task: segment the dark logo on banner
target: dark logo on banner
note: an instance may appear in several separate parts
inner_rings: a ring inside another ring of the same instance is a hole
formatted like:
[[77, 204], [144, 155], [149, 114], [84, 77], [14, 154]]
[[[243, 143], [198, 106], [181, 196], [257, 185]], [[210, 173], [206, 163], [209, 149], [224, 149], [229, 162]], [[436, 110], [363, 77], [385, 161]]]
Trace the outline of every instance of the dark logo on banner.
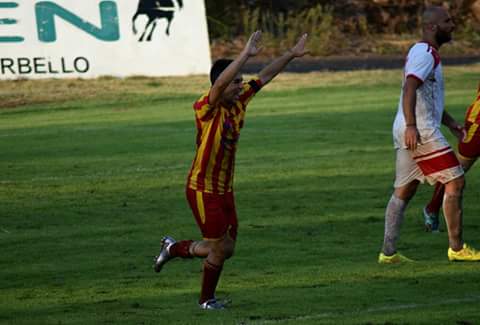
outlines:
[[[148, 21], [145, 26], [143, 32], [140, 37], [138, 41], [151, 41], [153, 33], [156, 27], [157, 19], [165, 18], [167, 21], [167, 26], [165, 31], [166, 35], [170, 35], [170, 26], [172, 21], [174, 17], [175, 10], [175, 6], [172, 0], [140, 0], [138, 6], [137, 10], [132, 19], [132, 23], [133, 33], [137, 35], [137, 29], [135, 25], [135, 21], [139, 15], [145, 15], [148, 17]], [[176, 0], [179, 8], [182, 9], [183, 7], [183, 0]]]

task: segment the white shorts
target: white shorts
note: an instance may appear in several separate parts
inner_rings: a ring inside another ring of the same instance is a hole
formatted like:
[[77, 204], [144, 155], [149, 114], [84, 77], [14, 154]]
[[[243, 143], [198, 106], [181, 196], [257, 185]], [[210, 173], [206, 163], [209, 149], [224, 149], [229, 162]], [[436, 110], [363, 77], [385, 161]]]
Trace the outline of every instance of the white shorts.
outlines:
[[444, 184], [454, 179], [462, 176], [464, 173], [462, 168], [452, 149], [444, 137], [438, 137], [424, 144], [418, 144], [417, 149], [413, 151], [402, 148], [396, 148], [396, 174], [394, 186], [396, 188], [404, 186], [415, 180], [418, 180], [423, 183], [427, 180], [428, 183], [432, 185], [439, 181]]

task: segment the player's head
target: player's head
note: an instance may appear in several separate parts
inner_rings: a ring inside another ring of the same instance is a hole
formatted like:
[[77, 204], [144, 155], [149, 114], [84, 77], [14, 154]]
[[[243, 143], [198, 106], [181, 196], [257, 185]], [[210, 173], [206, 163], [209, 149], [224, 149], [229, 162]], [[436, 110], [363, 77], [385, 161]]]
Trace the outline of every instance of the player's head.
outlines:
[[[230, 83], [224, 90], [221, 96], [223, 101], [228, 104], [232, 104], [239, 99], [239, 96], [242, 89], [243, 83], [243, 77], [239, 72]], [[221, 74], [233, 61], [229, 59], [218, 59], [213, 65], [210, 71], [210, 79], [212, 86]]]
[[219, 60], [215, 61], [211, 68], [210, 73], [210, 77], [211, 85], [213, 85], [222, 72], [234, 61], [230, 59], [217, 59]]
[[447, 10], [443, 7], [439, 6], [429, 6], [424, 11], [422, 20], [424, 36], [432, 37], [439, 47], [440, 46], [445, 43], [449, 42], [452, 38], [452, 33], [455, 27], [455, 25], [450, 15]]

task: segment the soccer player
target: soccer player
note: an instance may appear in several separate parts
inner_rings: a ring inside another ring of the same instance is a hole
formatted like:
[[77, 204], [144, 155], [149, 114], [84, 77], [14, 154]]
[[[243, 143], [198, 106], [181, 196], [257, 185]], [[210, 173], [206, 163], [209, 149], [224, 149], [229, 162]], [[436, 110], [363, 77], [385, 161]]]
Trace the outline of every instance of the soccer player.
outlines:
[[193, 104], [197, 131], [196, 144], [196, 153], [187, 179], [186, 194], [188, 202], [204, 239], [197, 241], [188, 240], [176, 241], [168, 236], [163, 238], [159, 256], [155, 258], [155, 271], [159, 272], [167, 261], [175, 257], [188, 258], [197, 257], [204, 258], [202, 283], [199, 304], [202, 309], [223, 309], [225, 304], [215, 299], [215, 291], [225, 260], [233, 256], [236, 240], [238, 223], [234, 199], [233, 186], [235, 154], [240, 133], [243, 126], [247, 105], [256, 93], [282, 71], [291, 60], [306, 54], [305, 45], [308, 36], [304, 34], [294, 46], [259, 72], [257, 77], [244, 82], [240, 71], [249, 58], [258, 54], [260, 50], [259, 43], [262, 32], [256, 31], [250, 37], [244, 49], [235, 60], [220, 59], [213, 64], [210, 73], [211, 88]]
[[[480, 84], [479, 84], [476, 97], [472, 104], [468, 108], [466, 112], [464, 126], [466, 133], [464, 137], [458, 142], [458, 153], [457, 157], [465, 173], [471, 168], [480, 155], [480, 131], [479, 127], [480, 123]], [[444, 193], [444, 185], [441, 183], [437, 183], [430, 202], [424, 207], [423, 212], [425, 223], [425, 229], [432, 232], [439, 231], [439, 214], [443, 199]]]
[[423, 39], [412, 46], [408, 53], [404, 69], [404, 80], [397, 113], [393, 127], [393, 135], [396, 154], [396, 171], [393, 194], [386, 208], [384, 240], [382, 250], [378, 258], [378, 263], [385, 264], [407, 262], [413, 261], [396, 251], [396, 242], [399, 236], [400, 228], [408, 202], [413, 197], [420, 182], [427, 180], [431, 185], [439, 181], [445, 185], [443, 208], [447, 226], [449, 245], [447, 256], [450, 261], [480, 261], [480, 253], [463, 242], [462, 235], [462, 194], [464, 186], [464, 172], [457, 158], [440, 130], [441, 123], [447, 126], [453, 134], [459, 138], [463, 137], [463, 129], [444, 109], [444, 86], [439, 49], [441, 45], [451, 40], [451, 35], [455, 26], [447, 10], [438, 6], [430, 6], [424, 11], [422, 19]]

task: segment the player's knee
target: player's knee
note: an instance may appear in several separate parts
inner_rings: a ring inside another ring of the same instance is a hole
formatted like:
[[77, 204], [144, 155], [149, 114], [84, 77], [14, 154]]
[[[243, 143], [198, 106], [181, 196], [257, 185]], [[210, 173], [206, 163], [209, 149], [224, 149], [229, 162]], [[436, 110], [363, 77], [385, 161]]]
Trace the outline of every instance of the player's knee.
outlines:
[[456, 196], [461, 196], [464, 188], [465, 186], [465, 180], [464, 175], [460, 177], [455, 179], [445, 184], [445, 195]]
[[234, 243], [227, 242], [225, 245], [225, 259], [227, 259], [231, 258], [234, 254], [235, 249], [234, 247]]
[[226, 250], [225, 255], [225, 259], [227, 259], [231, 258], [234, 254], [234, 250], [232, 247], [230, 250], [230, 248]]
[[394, 194], [397, 198], [402, 200], [408, 203], [415, 194], [418, 186], [419, 182], [415, 180], [408, 184], [404, 186], [395, 189]]
[[225, 248], [224, 240], [220, 240], [213, 243], [212, 244], [210, 254], [212, 254], [215, 258], [217, 260], [222, 261], [226, 259], [227, 252]]

